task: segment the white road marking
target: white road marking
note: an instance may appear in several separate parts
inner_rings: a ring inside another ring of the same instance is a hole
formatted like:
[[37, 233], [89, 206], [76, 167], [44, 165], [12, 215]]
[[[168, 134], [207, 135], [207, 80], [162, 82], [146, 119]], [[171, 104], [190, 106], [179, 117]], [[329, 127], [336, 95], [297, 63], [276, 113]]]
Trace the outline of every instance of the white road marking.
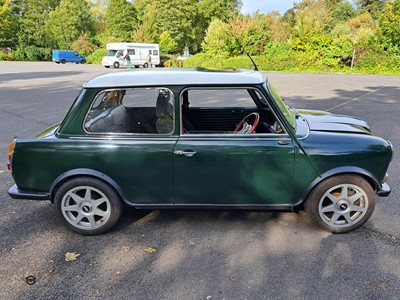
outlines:
[[382, 86], [380, 87], [367, 93], [355, 98], [340, 104], [333, 107], [329, 109], [326, 110], [328, 111], [332, 111], [332, 110], [343, 106], [348, 104], [359, 100], [363, 97], [376, 92], [390, 85], [388, 84], [384, 86]]

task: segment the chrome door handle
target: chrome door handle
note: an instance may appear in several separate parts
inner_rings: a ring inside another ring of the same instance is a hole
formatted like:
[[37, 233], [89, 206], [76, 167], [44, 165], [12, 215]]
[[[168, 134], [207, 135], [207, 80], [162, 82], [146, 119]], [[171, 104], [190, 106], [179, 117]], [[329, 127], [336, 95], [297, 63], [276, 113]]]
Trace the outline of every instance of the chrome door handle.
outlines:
[[174, 151], [174, 154], [179, 156], [192, 157], [196, 154], [196, 152], [190, 151], [184, 151], [176, 150], [178, 151]]
[[290, 142], [285, 140], [282, 140], [278, 141], [278, 144], [281, 145], [288, 145], [289, 143]]

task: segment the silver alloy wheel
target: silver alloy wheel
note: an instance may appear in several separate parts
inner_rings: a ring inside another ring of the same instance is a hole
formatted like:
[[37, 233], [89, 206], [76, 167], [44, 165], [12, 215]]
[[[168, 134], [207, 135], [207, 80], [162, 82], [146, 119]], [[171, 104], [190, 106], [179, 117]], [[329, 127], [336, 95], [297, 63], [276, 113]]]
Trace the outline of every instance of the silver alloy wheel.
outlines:
[[322, 221], [329, 226], [339, 228], [349, 227], [354, 225], [362, 220], [367, 212], [368, 211], [369, 201], [367, 194], [361, 187], [351, 184], [339, 184], [328, 190], [321, 198], [319, 202], [318, 209], [319, 214]]
[[77, 228], [87, 230], [93, 230], [101, 227], [106, 224], [111, 214], [111, 206], [110, 201], [102, 191], [90, 186], [78, 186], [68, 191], [61, 200], [61, 210], [64, 217], [71, 225]]

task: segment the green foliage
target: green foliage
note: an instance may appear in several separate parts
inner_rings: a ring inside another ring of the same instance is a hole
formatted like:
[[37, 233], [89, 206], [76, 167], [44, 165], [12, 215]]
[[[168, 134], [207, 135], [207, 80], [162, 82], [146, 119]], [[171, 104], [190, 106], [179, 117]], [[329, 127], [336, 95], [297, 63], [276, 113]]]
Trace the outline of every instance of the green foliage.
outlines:
[[97, 49], [91, 54], [87, 56], [86, 57], [86, 62], [89, 64], [101, 64], [102, 58], [107, 54], [108, 50], [104, 49]]
[[11, 46], [16, 42], [15, 35], [17, 28], [17, 21], [16, 17], [12, 13], [11, 0], [0, 0], [0, 47], [7, 47]]
[[378, 19], [385, 4], [385, 2], [389, 2], [393, 0], [356, 0], [354, 1], [357, 7], [362, 13], [366, 12], [370, 14], [374, 19]]
[[179, 61], [178, 61], [176, 56], [174, 55], [167, 54], [163, 54], [160, 58], [161, 62], [160, 63], [162, 67], [177, 67], [182, 66]]
[[79, 36], [78, 40], [74, 42], [71, 46], [71, 50], [73, 50], [77, 52], [86, 56], [92, 53], [95, 47], [95, 45], [91, 43], [89, 38], [87, 34], [83, 34]]
[[160, 45], [160, 51], [163, 53], [174, 53], [178, 50], [176, 42], [174, 41], [171, 35], [168, 31], [164, 31], [160, 36], [159, 47]]
[[93, 34], [94, 26], [93, 21], [90, 17], [89, 8], [89, 3], [85, 0], [62, 0], [55, 10], [50, 12], [48, 20], [46, 24], [46, 31], [49, 41], [50, 46], [55, 49], [69, 49], [74, 41], [76, 41], [81, 34], [85, 33], [89, 35]]
[[247, 52], [252, 55], [259, 55], [263, 53], [265, 47], [271, 40], [266, 21], [266, 16], [257, 13], [252, 16], [244, 16], [240, 15], [233, 18], [226, 23], [218, 19], [214, 19], [210, 24], [203, 45], [203, 49], [206, 53], [226, 57], [240, 55], [243, 51], [240, 45], [242, 45]]
[[[50, 60], [50, 49], [73, 49], [86, 55], [88, 63], [99, 63], [107, 51], [103, 48], [92, 52], [97, 47], [104, 47], [106, 43], [119, 42], [159, 43], [163, 53], [181, 53], [186, 49], [198, 54], [184, 61], [184, 66], [200, 66], [220, 68], [254, 68], [237, 41], [253, 56], [261, 70], [308, 71], [375, 72], [399, 72], [400, 40], [400, 0], [303, 0], [293, 1], [295, 5], [282, 16], [277, 11], [264, 14], [242, 15], [238, 9], [243, 1], [237, 0], [69, 0], [0, 0], [0, 60]], [[182, 62], [178, 62], [175, 55], [164, 55], [161, 63], [168, 67], [179, 66]], [[349, 67], [354, 51], [355, 55], [353, 70]], [[13, 50], [10, 55], [8, 48]]]
[[46, 47], [50, 46], [48, 42], [45, 25], [49, 19], [50, 13], [56, 8], [60, 1], [58, 0], [44, 0], [40, 1], [32, 0], [26, 0], [21, 7], [21, 13], [23, 17], [21, 18], [20, 31], [26, 35], [27, 45], [34, 45], [40, 47]]
[[213, 19], [218, 18], [225, 20], [236, 10], [240, 2], [237, 0], [204, 0], [200, 1], [184, 0], [162, 0], [158, 1], [144, 0], [137, 0], [133, 3], [136, 9], [138, 22], [137, 28], [133, 34], [133, 40], [140, 42], [151, 42], [160, 43], [162, 34], [168, 31], [176, 46], [176, 51], [182, 52], [185, 47], [189, 48], [191, 52], [196, 52], [200, 50], [200, 46], [205, 35], [206, 30]]
[[379, 20], [378, 35], [380, 41], [385, 48], [397, 51], [400, 44], [400, 0], [396, 0], [392, 1], [388, 1], [385, 7]]
[[33, 45], [22, 48], [18, 48], [13, 52], [13, 56], [14, 56], [16, 60], [31, 61], [47, 61], [51, 60], [51, 49], [47, 48], [41, 48]]
[[235, 42], [230, 32], [229, 25], [222, 21], [218, 19], [214, 19], [211, 23], [207, 31], [207, 35], [205, 36], [203, 46], [202, 44], [203, 51], [209, 55], [219, 56], [224, 57], [228, 57], [232, 55], [233, 51], [236, 47]]
[[109, 0], [105, 15], [105, 31], [102, 37], [103, 43], [105, 44], [112, 41], [118, 42], [122, 42], [129, 41], [131, 37], [134, 27], [136, 18], [136, 14], [135, 9], [131, 2], [124, 0]]
[[7, 50], [9, 49], [0, 49], [0, 61], [11, 61], [15, 60], [14, 55], [9, 51]]

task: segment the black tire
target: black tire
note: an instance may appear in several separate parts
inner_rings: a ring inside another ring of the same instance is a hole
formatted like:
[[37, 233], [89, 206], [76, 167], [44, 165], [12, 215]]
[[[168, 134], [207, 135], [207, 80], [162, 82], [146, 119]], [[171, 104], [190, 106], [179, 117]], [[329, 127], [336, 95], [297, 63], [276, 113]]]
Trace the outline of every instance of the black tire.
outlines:
[[87, 61], [83, 59], [79, 62], [82, 64], [85, 64], [86, 62]]
[[60, 62], [56, 62], [56, 64], [60, 64]]
[[65, 64], [66, 62], [65, 58], [64, 60], [63, 58], [61, 61], [62, 64]]
[[305, 203], [305, 210], [316, 225], [327, 231], [335, 233], [342, 233], [349, 232], [361, 226], [369, 219], [373, 212], [375, 207], [375, 192], [369, 183], [363, 178], [357, 175], [345, 174], [331, 177], [323, 181], [311, 191]]
[[142, 66], [145, 68], [148, 68], [149, 67], [148, 63], [146, 63]]
[[139, 65], [136, 65], [133, 67], [138, 68], [139, 68]]
[[113, 67], [116, 69], [118, 69], [120, 66], [119, 62], [114, 62]]
[[105, 66], [105, 68], [110, 68], [110, 66]]
[[119, 196], [111, 186], [100, 180], [89, 177], [75, 177], [61, 185], [55, 193], [54, 202], [57, 217], [62, 221], [65, 226], [71, 230], [83, 235], [96, 235], [104, 233], [113, 228], [118, 221], [123, 211], [123, 204]]

